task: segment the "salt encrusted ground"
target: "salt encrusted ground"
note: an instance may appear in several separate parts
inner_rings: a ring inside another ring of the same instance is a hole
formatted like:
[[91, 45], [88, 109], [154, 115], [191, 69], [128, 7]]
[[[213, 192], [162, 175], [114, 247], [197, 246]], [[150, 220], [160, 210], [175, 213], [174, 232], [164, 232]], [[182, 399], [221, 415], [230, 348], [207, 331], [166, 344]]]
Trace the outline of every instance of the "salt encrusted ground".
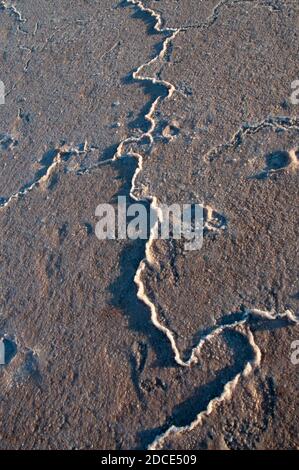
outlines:
[[[110, 2], [28, 2], [1, 2], [1, 78], [7, 87], [6, 105], [1, 107], [0, 215], [1, 233], [1, 304], [0, 331], [11, 345], [10, 361], [1, 370], [1, 448], [258, 448], [298, 448], [297, 367], [290, 362], [291, 343], [298, 338], [298, 117], [298, 110], [288, 100], [298, 58], [298, 5], [294, 1], [230, 0], [197, 2], [141, 1]], [[95, 208], [100, 202], [115, 202], [118, 194], [126, 194], [158, 209], [160, 202], [200, 202], [206, 209], [206, 229], [203, 249], [186, 254], [178, 242], [100, 241], [94, 236]], [[276, 158], [273, 168], [273, 151], [289, 152], [289, 158]]]

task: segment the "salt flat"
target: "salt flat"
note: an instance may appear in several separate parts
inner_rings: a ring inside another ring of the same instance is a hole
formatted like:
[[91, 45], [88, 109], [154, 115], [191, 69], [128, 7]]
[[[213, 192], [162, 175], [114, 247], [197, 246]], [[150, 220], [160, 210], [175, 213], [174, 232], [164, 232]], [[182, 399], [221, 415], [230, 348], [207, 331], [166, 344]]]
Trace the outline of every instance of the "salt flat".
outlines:
[[[1, 236], [0, 261], [0, 334], [10, 345], [5, 364], [0, 366], [1, 449], [256, 449], [298, 449], [298, 366], [291, 361], [292, 343], [298, 339], [298, 107], [289, 101], [298, 63], [298, 4], [289, 0], [230, 0], [197, 2], [190, 0], [178, 2], [146, 0], [88, 2], [27, 0], [0, 3], [0, 78], [6, 86], [5, 104], [0, 106], [0, 214]], [[100, 202], [116, 205], [119, 194], [155, 207], [162, 203], [201, 203], [205, 210], [205, 229], [202, 250], [185, 252], [182, 240], [98, 240], [95, 235], [95, 209]]]

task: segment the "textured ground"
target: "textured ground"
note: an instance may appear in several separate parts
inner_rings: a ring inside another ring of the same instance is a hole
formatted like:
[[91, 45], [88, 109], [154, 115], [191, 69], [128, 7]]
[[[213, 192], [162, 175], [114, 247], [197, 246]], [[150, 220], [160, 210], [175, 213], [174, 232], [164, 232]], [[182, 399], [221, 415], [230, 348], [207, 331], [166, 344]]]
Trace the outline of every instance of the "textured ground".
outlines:
[[[125, 0], [62, 0], [0, 1], [0, 78], [6, 87], [6, 103], [0, 106], [0, 335], [6, 339], [6, 365], [0, 365], [0, 449], [133, 449], [138, 448], [195, 449], [299, 449], [298, 365], [291, 364], [291, 342], [299, 340], [298, 211], [299, 108], [290, 102], [291, 82], [297, 79], [299, 8], [297, 0]], [[102, 202], [115, 204], [119, 194], [153, 203], [196, 202], [205, 206], [206, 228], [202, 250], [186, 252], [181, 241], [99, 241], [95, 235], [95, 208]]]

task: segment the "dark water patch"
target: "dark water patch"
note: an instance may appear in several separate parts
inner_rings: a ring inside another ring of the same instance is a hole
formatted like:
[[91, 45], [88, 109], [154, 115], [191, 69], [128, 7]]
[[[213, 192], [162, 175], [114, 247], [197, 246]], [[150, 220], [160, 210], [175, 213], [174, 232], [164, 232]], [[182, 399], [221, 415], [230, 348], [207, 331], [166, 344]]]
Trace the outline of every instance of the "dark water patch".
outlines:
[[276, 170], [286, 168], [291, 162], [291, 158], [288, 152], [286, 151], [276, 151], [267, 155], [266, 156], [266, 169], [269, 170]]
[[[11, 339], [6, 337], [2, 339], [0, 346], [4, 351], [4, 364], [2, 364], [2, 366], [5, 365], [5, 366], [9, 364], [16, 355], [17, 353], [17, 346], [15, 342]], [[3, 357], [1, 357], [2, 362], [3, 361]], [[0, 367], [1, 367], [1, 363], [0, 362]]]

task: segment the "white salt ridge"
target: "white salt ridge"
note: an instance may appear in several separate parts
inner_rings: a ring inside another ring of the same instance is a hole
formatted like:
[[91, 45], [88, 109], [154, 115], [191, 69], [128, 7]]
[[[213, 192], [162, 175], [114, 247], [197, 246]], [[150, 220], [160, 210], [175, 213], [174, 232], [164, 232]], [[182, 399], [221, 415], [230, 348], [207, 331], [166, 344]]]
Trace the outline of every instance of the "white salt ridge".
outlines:
[[10, 205], [13, 201], [18, 199], [23, 196], [25, 196], [34, 189], [48, 182], [53, 173], [57, 168], [63, 161], [63, 155], [67, 154], [71, 154], [78, 155], [87, 152], [86, 144], [83, 151], [76, 147], [65, 145], [57, 149], [57, 154], [52, 161], [45, 170], [45, 174], [33, 181], [33, 182], [26, 185], [21, 189], [7, 198], [0, 198], [0, 210]]

